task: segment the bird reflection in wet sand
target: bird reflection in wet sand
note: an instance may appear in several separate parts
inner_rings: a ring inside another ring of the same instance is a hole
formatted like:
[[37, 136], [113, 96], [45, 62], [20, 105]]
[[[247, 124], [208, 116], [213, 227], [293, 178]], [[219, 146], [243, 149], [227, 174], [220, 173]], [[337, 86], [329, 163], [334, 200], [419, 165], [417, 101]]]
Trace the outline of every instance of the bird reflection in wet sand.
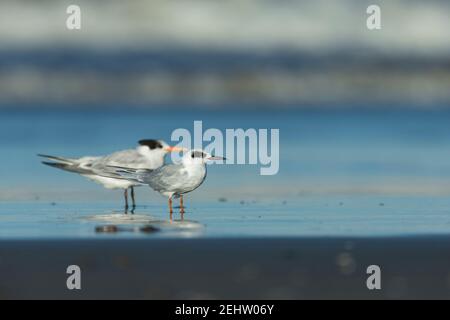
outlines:
[[180, 164], [169, 164], [154, 170], [117, 167], [111, 167], [114, 173], [119, 175], [126, 179], [148, 185], [153, 189], [163, 195], [168, 197], [168, 203], [171, 222], [173, 219], [173, 199], [179, 198], [181, 219], [183, 220], [185, 211], [184, 202], [184, 195], [197, 189], [203, 182], [207, 175], [206, 163], [209, 161], [218, 161], [225, 160], [225, 158], [211, 155], [201, 150], [192, 150], [184, 154]]
[[205, 226], [197, 221], [189, 220], [160, 220], [154, 217], [147, 215], [138, 214], [135, 216], [126, 216], [116, 213], [111, 214], [97, 215], [86, 217], [86, 220], [90, 222], [95, 222], [95, 233], [100, 234], [142, 234], [153, 235], [161, 233], [187, 237], [197, 236], [202, 234]]

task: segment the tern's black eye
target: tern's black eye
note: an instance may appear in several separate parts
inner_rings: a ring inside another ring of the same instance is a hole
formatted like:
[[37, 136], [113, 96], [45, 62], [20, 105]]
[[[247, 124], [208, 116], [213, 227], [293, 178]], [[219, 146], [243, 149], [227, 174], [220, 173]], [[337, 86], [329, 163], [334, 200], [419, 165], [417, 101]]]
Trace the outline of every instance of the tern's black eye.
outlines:
[[191, 157], [194, 159], [195, 158], [206, 158], [206, 154], [202, 152], [198, 151], [195, 151], [191, 153]]

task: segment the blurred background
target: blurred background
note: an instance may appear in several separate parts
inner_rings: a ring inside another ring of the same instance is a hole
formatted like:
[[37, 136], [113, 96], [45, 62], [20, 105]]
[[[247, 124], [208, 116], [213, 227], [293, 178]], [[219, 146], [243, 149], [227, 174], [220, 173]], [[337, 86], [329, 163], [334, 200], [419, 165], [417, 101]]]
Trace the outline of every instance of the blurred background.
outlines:
[[[0, 200], [20, 200], [117, 199], [117, 195], [71, 174], [55, 171], [40, 165], [35, 153], [44, 153], [68, 156], [98, 155], [132, 147], [141, 138], [162, 138], [169, 141], [171, 133], [176, 128], [192, 129], [193, 120], [204, 120], [204, 128], [279, 128], [281, 137], [280, 174], [272, 177], [259, 177], [259, 168], [254, 166], [221, 166], [211, 170], [211, 176], [202, 192], [193, 193], [192, 197], [229, 197], [236, 200], [299, 197], [311, 194], [339, 194], [450, 195], [450, 128], [450, 1], [314, 0], [249, 0], [245, 1], [175, 0], [92, 0], [62, 1], [2, 0], [0, 4], [0, 140], [3, 157], [0, 169]], [[66, 9], [71, 3], [81, 6], [82, 29], [77, 32], [66, 29]], [[366, 28], [367, 8], [371, 3], [381, 6], [382, 30], [371, 31]], [[145, 190], [149, 197], [160, 197]]]
[[[444, 1], [397, 0], [393, 1], [367, 0], [280, 0], [217, 1], [203, 0], [157, 0], [109, 1], [91, 0], [61, 1], [3, 0], [0, 4], [0, 107], [21, 106], [34, 107], [91, 106], [111, 107], [134, 106], [143, 107], [193, 105], [209, 109], [234, 107], [303, 108], [317, 105], [328, 108], [361, 105], [395, 104], [404, 107], [447, 107], [450, 100], [450, 19], [450, 2]], [[66, 8], [71, 4], [80, 5], [82, 14], [82, 28], [79, 32], [66, 30]], [[373, 3], [382, 8], [382, 30], [370, 32], [366, 27], [366, 8]]]

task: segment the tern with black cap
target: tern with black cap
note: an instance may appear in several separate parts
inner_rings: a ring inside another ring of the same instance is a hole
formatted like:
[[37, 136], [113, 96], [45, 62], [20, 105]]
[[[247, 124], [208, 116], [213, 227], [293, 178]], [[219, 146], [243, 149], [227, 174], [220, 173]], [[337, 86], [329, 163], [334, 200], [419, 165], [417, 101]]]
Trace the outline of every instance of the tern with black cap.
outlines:
[[78, 174], [102, 185], [108, 189], [124, 189], [125, 207], [128, 210], [128, 190], [131, 189], [131, 195], [133, 208], [136, 206], [134, 188], [142, 185], [141, 183], [121, 178], [119, 175], [105, 175], [104, 173], [108, 166], [117, 166], [129, 168], [145, 169], [151, 171], [163, 166], [165, 162], [165, 156], [171, 152], [179, 152], [185, 150], [181, 148], [169, 146], [165, 141], [149, 139], [140, 141], [136, 149], [125, 150], [116, 152], [109, 155], [92, 157], [88, 156], [80, 158], [66, 158], [39, 154], [39, 156], [52, 160], [42, 162], [43, 164]]

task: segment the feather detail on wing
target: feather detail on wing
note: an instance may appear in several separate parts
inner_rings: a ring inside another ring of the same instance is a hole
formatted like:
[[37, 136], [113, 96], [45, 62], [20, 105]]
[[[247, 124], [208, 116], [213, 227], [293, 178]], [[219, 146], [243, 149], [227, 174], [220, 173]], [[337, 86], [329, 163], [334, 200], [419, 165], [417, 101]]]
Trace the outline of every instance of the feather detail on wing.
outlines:
[[154, 170], [148, 169], [139, 169], [131, 168], [116, 166], [106, 166], [105, 169], [105, 173], [107, 173], [120, 176], [121, 178], [141, 183], [146, 183], [145, 181], [147, 176], [151, 175]]
[[38, 154], [38, 156], [52, 160], [52, 162], [48, 161], [42, 161], [42, 163], [48, 166], [60, 169], [66, 171], [76, 173], [83, 175], [97, 175], [110, 178], [121, 179], [126, 179], [120, 175], [106, 169], [106, 167], [98, 166], [93, 166], [91, 162], [81, 163], [79, 160], [53, 156]]

